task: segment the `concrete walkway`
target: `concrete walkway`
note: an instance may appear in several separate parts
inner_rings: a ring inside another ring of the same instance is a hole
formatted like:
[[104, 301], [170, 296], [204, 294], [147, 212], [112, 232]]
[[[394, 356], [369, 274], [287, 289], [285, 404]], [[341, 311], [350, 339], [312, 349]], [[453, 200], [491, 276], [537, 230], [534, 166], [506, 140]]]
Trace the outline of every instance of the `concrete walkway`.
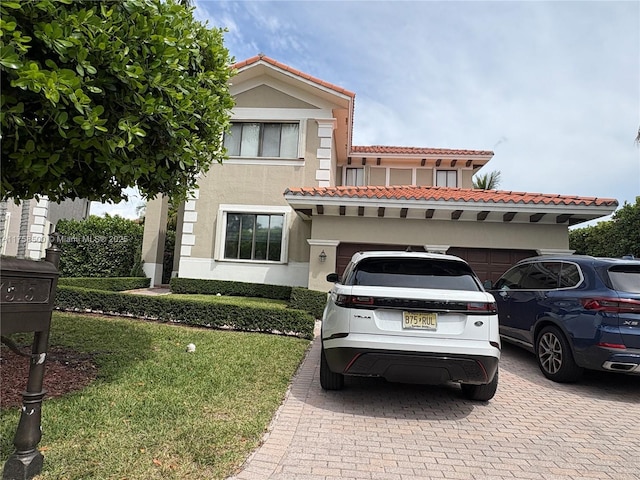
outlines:
[[370, 480], [447, 479], [638, 480], [640, 474], [640, 378], [588, 372], [581, 383], [569, 385], [552, 383], [542, 376], [532, 355], [509, 345], [504, 345], [498, 394], [487, 404], [464, 400], [457, 385], [431, 387], [390, 384], [378, 379], [347, 379], [345, 389], [338, 392], [325, 392], [320, 388], [318, 379], [320, 343], [316, 337], [261, 445], [231, 480], [326, 480], [365, 479]]
[[149, 287], [151, 288], [146, 288], [130, 290], [124, 291], [120, 293], [125, 293], [143, 295], [147, 295], [151, 296], [156, 295], [166, 295], [171, 293], [170, 287]]

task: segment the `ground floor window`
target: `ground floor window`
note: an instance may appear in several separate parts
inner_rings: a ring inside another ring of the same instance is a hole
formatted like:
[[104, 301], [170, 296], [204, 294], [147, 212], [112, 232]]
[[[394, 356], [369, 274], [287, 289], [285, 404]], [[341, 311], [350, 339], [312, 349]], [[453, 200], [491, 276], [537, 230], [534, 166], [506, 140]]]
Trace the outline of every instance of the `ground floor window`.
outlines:
[[281, 207], [237, 206], [221, 206], [219, 217], [219, 231], [222, 235], [218, 244], [219, 248], [216, 257], [219, 259], [264, 262], [286, 262], [286, 256], [286, 213]]
[[282, 234], [284, 219], [283, 215], [228, 213], [227, 222], [224, 257], [228, 259], [262, 260], [281, 261], [281, 250]]

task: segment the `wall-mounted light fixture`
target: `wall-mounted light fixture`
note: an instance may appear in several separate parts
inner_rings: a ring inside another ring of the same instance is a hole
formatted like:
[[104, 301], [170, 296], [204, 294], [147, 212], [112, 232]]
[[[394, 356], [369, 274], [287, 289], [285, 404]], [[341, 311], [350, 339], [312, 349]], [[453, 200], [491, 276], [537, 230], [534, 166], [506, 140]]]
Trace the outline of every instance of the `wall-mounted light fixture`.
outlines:
[[323, 249], [319, 255], [319, 259], [321, 263], [324, 263], [326, 261], [327, 257], [327, 255]]

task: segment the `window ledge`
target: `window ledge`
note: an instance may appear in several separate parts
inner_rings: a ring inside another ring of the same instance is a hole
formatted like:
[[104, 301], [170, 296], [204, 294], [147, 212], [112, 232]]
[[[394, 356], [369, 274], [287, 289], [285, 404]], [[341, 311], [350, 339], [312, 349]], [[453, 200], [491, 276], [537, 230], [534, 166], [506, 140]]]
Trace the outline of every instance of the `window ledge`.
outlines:
[[216, 262], [227, 263], [236, 263], [249, 264], [270, 265], [283, 265], [288, 262], [278, 261], [260, 260], [238, 259], [221, 258], [219, 259], [215, 259]]
[[228, 159], [223, 161], [223, 164], [258, 165], [281, 166], [304, 166], [305, 161], [304, 158], [293, 158], [271, 157], [261, 157], [257, 158], [253, 157], [231, 157]]

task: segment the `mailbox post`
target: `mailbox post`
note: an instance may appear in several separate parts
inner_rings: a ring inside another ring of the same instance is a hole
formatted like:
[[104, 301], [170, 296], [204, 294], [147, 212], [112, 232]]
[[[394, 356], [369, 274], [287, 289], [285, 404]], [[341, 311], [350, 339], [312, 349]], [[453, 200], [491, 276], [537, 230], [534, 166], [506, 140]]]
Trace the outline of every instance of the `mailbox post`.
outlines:
[[2, 258], [0, 285], [0, 331], [3, 336], [1, 340], [16, 349], [4, 335], [21, 332], [34, 332], [31, 354], [21, 354], [30, 357], [30, 366], [26, 389], [23, 393], [23, 404], [19, 422], [14, 439], [15, 451], [5, 463], [3, 471], [3, 480], [28, 480], [41, 472], [43, 464], [43, 454], [36, 448], [41, 438], [41, 408], [44, 395], [43, 382], [51, 319], [57, 282], [59, 275], [58, 268], [61, 250], [54, 246], [46, 250], [45, 260], [39, 261], [6, 257]]

